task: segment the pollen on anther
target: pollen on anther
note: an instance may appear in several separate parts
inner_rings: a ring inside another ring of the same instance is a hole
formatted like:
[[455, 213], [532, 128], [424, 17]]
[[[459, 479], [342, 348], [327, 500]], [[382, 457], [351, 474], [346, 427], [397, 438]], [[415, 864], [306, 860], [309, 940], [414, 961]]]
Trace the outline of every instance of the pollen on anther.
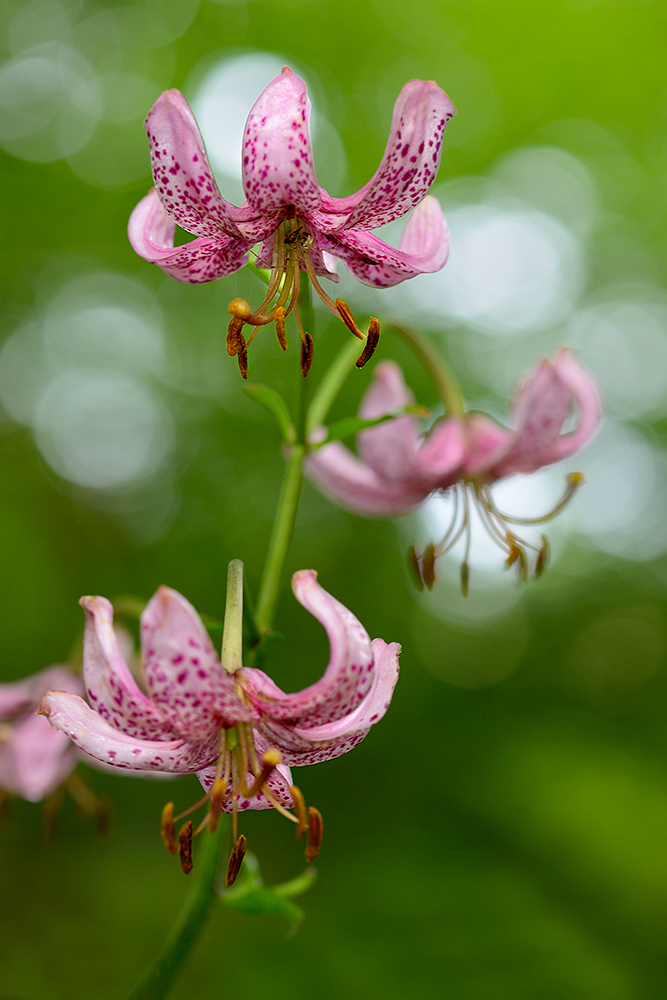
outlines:
[[177, 847], [175, 835], [174, 810], [174, 806], [173, 802], [168, 802], [164, 807], [162, 811], [161, 822], [161, 834], [163, 842], [167, 850], [171, 854], [175, 854], [178, 848]]
[[308, 815], [304, 797], [298, 786], [292, 786], [290, 789], [293, 803], [293, 807], [296, 813], [298, 822], [296, 834], [297, 839], [301, 839], [305, 833], [308, 827]]
[[357, 325], [347, 303], [343, 300], [338, 298], [335, 302], [339, 317], [353, 334], [363, 341], [365, 337]]
[[316, 808], [311, 806], [308, 810], [308, 836], [305, 853], [306, 859], [309, 862], [314, 861], [318, 855], [321, 847], [323, 832], [323, 819], [321, 813]]
[[430, 592], [436, 582], [435, 565], [435, 561], [436, 555], [434, 543], [429, 543], [425, 548], [422, 558], [422, 577], [424, 584]]
[[231, 853], [226, 873], [225, 881], [225, 885], [229, 887], [234, 884], [237, 877], [246, 852], [247, 842], [245, 835], [241, 834], [238, 838]]
[[226, 341], [226, 348], [230, 357], [237, 355], [246, 347], [245, 339], [242, 332], [243, 326], [243, 320], [238, 317], [233, 317], [228, 324], [228, 329]]
[[285, 331], [285, 311], [284, 307], [280, 306], [275, 309], [275, 327], [278, 341], [280, 346], [283, 351], [287, 350], [287, 341]]
[[192, 839], [193, 833], [191, 820], [187, 820], [182, 826], [178, 836], [178, 848], [180, 867], [184, 874], [190, 874], [193, 867], [191, 846], [192, 848]]
[[307, 332], [305, 332], [303, 337], [301, 351], [301, 370], [304, 377], [308, 374], [312, 363], [313, 349], [313, 337]]
[[406, 563], [409, 575], [415, 587], [419, 592], [423, 591], [424, 587], [419, 560], [414, 545], [411, 545], [408, 549], [406, 555]]
[[247, 379], [248, 375], [248, 353], [245, 346], [238, 352], [237, 359], [240, 373], [243, 379]]
[[356, 361], [356, 368], [363, 368], [374, 353], [379, 342], [380, 330], [379, 322], [375, 317], [371, 317], [370, 320], [368, 333], [365, 346], [361, 354]]

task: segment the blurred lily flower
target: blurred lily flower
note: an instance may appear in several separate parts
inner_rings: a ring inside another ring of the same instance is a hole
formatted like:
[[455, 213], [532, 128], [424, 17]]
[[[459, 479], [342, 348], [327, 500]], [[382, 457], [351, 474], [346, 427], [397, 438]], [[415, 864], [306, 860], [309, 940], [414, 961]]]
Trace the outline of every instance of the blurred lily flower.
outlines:
[[77, 764], [78, 758], [75, 748], [65, 734], [51, 729], [36, 713], [40, 699], [51, 688], [58, 687], [76, 696], [83, 692], [83, 684], [65, 666], [55, 665], [16, 682], [0, 684], [0, 791], [35, 802], [40, 801], [49, 796], [66, 780]]
[[[108, 765], [136, 771], [198, 773], [213, 813], [275, 808], [303, 827], [307, 825], [302, 795], [292, 784], [289, 766], [309, 764], [337, 757], [356, 746], [387, 710], [398, 675], [399, 644], [370, 639], [359, 620], [317, 583], [315, 571], [305, 570], [296, 573], [291, 581], [296, 598], [325, 627], [331, 644], [330, 661], [321, 680], [295, 694], [285, 694], [259, 669], [240, 667], [232, 672], [225, 669], [195, 608], [175, 590], [161, 586], [142, 613], [141, 628], [144, 674], [150, 698], [139, 689], [120, 652], [113, 628], [111, 604], [104, 597], [85, 597], [84, 678], [90, 704], [69, 691], [51, 691], [42, 699], [40, 710], [56, 728], [67, 734], [80, 749]], [[297, 817], [285, 810], [295, 808]]]
[[[357, 437], [359, 458], [337, 441], [311, 452], [305, 465], [308, 478], [332, 500], [353, 512], [372, 517], [389, 517], [404, 514], [423, 503], [434, 490], [457, 490], [452, 521], [439, 545], [428, 545], [422, 557], [411, 553], [410, 559], [420, 582], [432, 587], [434, 560], [451, 549], [462, 536], [470, 537], [469, 493], [474, 498], [488, 532], [506, 554], [507, 565], [516, 565], [523, 578], [527, 573], [527, 548], [536, 550], [535, 572], [539, 575], [549, 554], [545, 537], [540, 548], [517, 536], [512, 524], [539, 524], [557, 515], [583, 478], [578, 474], [569, 475], [565, 496], [542, 518], [514, 518], [500, 511], [492, 500], [491, 487], [497, 480], [518, 473], [529, 473], [570, 456], [592, 438], [601, 421], [602, 403], [597, 383], [569, 349], [559, 349], [552, 360], [543, 358], [518, 387], [511, 406], [511, 429], [483, 414], [471, 412], [438, 420], [424, 438], [415, 417], [402, 416], [361, 432]], [[398, 365], [387, 360], [376, 367], [373, 382], [362, 400], [359, 415], [366, 419], [378, 418], [415, 402]], [[564, 425], [574, 410], [576, 414], [574, 429], [564, 431]], [[467, 555], [462, 568], [462, 586], [467, 589]]]
[[[262, 92], [249, 114], [243, 144], [243, 182], [247, 201], [239, 208], [226, 203], [216, 186], [196, 121], [183, 95], [175, 89], [161, 94], [145, 121], [150, 143], [155, 188], [137, 205], [129, 221], [129, 239], [136, 252], [178, 280], [191, 283], [208, 282], [230, 274], [247, 264], [251, 249], [261, 243], [257, 263], [271, 272], [264, 302], [254, 311], [245, 300], [235, 299], [230, 305], [229, 352], [238, 356], [243, 375], [247, 364], [243, 325], [257, 327], [274, 322], [281, 346], [285, 347], [284, 317], [293, 310], [302, 341], [302, 369], [309, 367], [313, 344], [299, 317], [297, 300], [300, 271], [306, 271], [319, 297], [358, 337], [363, 337], [344, 301], [331, 299], [318, 282], [318, 275], [337, 281], [334, 257], [342, 259], [356, 278], [375, 287], [389, 287], [417, 274], [442, 269], [449, 254], [449, 235], [437, 200], [425, 197], [437, 174], [445, 126], [456, 111], [448, 97], [435, 82], [412, 80], [403, 87], [396, 103], [388, 143], [376, 174], [359, 191], [345, 198], [332, 198], [317, 182], [309, 133], [310, 104], [304, 82], [287, 67]], [[397, 219], [414, 207], [399, 249], [393, 249], [369, 231]], [[175, 224], [197, 237], [191, 242], [174, 248]]]

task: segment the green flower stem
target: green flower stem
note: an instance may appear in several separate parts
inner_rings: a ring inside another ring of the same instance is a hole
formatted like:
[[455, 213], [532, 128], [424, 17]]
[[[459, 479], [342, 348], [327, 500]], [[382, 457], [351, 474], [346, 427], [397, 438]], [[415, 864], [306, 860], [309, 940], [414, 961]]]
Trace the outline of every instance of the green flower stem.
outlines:
[[[272, 628], [279, 595], [281, 580], [287, 555], [295, 524], [303, 476], [303, 464], [307, 450], [306, 439], [307, 404], [309, 380], [301, 376], [298, 400], [298, 408], [295, 422], [297, 441], [291, 448], [260, 587], [255, 616], [255, 623], [260, 636], [266, 635]], [[300, 275], [299, 302], [300, 315], [304, 328], [314, 336], [315, 328], [315, 317], [312, 301], [312, 288], [305, 272]]]
[[308, 437], [325, 421], [328, 412], [333, 402], [354, 365], [360, 349], [358, 340], [352, 338], [338, 354], [324, 376], [319, 386], [308, 411], [306, 429]]
[[463, 398], [457, 382], [450, 369], [442, 357], [429, 340], [410, 328], [392, 324], [392, 329], [406, 341], [433, 379], [447, 416], [463, 416], [465, 409]]
[[216, 880], [223, 855], [229, 823], [223, 818], [215, 831], [206, 830], [201, 834], [202, 844], [201, 858], [197, 858], [195, 870], [197, 880], [186, 900], [181, 915], [157, 958], [141, 983], [129, 996], [128, 1000], [163, 1000], [203, 927], [216, 896]]
[[303, 466], [306, 450], [304, 444], [300, 443], [292, 447], [286, 470], [261, 584], [254, 618], [261, 637], [271, 630], [277, 605], [282, 574], [295, 523], [303, 475]]

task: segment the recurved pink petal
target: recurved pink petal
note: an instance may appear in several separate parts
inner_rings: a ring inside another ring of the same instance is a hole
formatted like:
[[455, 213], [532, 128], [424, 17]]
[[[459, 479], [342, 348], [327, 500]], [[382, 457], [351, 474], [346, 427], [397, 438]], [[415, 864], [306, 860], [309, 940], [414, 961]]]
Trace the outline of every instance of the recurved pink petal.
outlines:
[[51, 725], [65, 733], [83, 751], [101, 762], [125, 769], [177, 773], [190, 773], [201, 769], [216, 761], [218, 753], [218, 734], [206, 740], [195, 744], [180, 740], [145, 740], [129, 736], [119, 731], [88, 706], [81, 698], [64, 691], [50, 691], [43, 697], [39, 711], [47, 717]]
[[[418, 424], [415, 418], [402, 417], [363, 431], [358, 436], [359, 451], [364, 459], [384, 481], [421, 493], [423, 498], [435, 489], [449, 487], [462, 466], [465, 454], [465, 446], [462, 423], [458, 420], [449, 418], [438, 422], [423, 441], [418, 436]], [[385, 361], [376, 366], [372, 383], [362, 401], [360, 416], [370, 419], [413, 402], [413, 398], [404, 381], [402, 370], [395, 362]]]
[[298, 213], [308, 213], [319, 208], [321, 200], [314, 167], [309, 131], [310, 104], [304, 82], [286, 66], [280, 75], [266, 87], [251, 110], [247, 121], [243, 145], [243, 182], [247, 200], [256, 212], [264, 214], [279, 214], [292, 205]]
[[164, 717], [147, 696], [139, 688], [120, 651], [113, 627], [113, 607], [105, 597], [82, 597], [80, 602], [86, 613], [86, 623], [84, 637], [84, 679], [89, 699], [94, 709], [117, 729], [129, 736], [141, 739], [161, 739], [174, 737], [173, 731]]
[[56, 789], [76, 766], [75, 750], [66, 736], [52, 729], [35, 714], [40, 699], [51, 687], [59, 687], [78, 694], [83, 692], [83, 682], [65, 666], [54, 665], [19, 681], [0, 685], [0, 723], [7, 724], [0, 727], [0, 789], [30, 801], [40, 801]]
[[83, 684], [79, 677], [75, 676], [66, 666], [54, 665], [14, 682], [0, 683], [0, 722], [9, 722], [26, 712], [34, 712], [41, 697], [51, 688], [57, 687], [79, 693], [83, 693]]
[[444, 266], [449, 256], [449, 233], [439, 204], [435, 198], [428, 196], [418, 205], [407, 224], [399, 249], [393, 248], [371, 233], [347, 229], [330, 238], [329, 249], [331, 253], [345, 261], [347, 267], [358, 280], [374, 287], [390, 287], [418, 274], [436, 272]]
[[412, 258], [414, 270], [420, 273], [433, 273], [444, 267], [450, 253], [450, 234], [440, 204], [434, 196], [428, 194], [415, 208], [408, 221], [400, 245], [400, 250], [405, 256], [406, 260]]
[[129, 241], [137, 254], [148, 261], [157, 265], [170, 276], [185, 283], [201, 283], [211, 281], [233, 273], [246, 264], [251, 245], [242, 240], [220, 234], [215, 238], [201, 237], [179, 247], [174, 247], [175, 224], [165, 212], [154, 189], [133, 210], [128, 226]]
[[472, 478], [480, 476], [484, 470], [491, 468], [498, 459], [505, 455], [515, 440], [515, 432], [503, 426], [484, 414], [475, 412], [466, 415], [465, 426], [465, 433], [468, 447], [464, 470], [466, 475]]
[[399, 516], [413, 509], [424, 501], [431, 490], [382, 479], [368, 464], [362, 461], [339, 442], [333, 442], [311, 453], [306, 460], [305, 471], [307, 478], [335, 503], [362, 516], [384, 518]]
[[[418, 425], [415, 417], [405, 416], [380, 424], [358, 434], [358, 446], [361, 457], [383, 480], [402, 483], [410, 478], [410, 474], [415, 468], [418, 443]], [[414, 397], [406, 385], [400, 368], [394, 361], [383, 361], [375, 366], [372, 380], [361, 402], [359, 416], [365, 419], [375, 419], [415, 402]]]
[[343, 199], [323, 198], [323, 210], [334, 215], [346, 217], [340, 228], [370, 230], [397, 219], [420, 202], [433, 184], [439, 168], [443, 135], [447, 123], [455, 113], [454, 106], [442, 89], [432, 81], [411, 80], [404, 85], [395, 104], [391, 129], [384, 155], [374, 177], [355, 194]]
[[459, 478], [468, 456], [469, 448], [464, 421], [455, 417], [449, 417], [436, 421], [418, 451], [417, 458], [424, 477], [435, 484], [432, 488], [446, 489]]
[[373, 659], [370, 640], [366, 631], [353, 614], [318, 584], [316, 571], [303, 569], [292, 576], [292, 589], [297, 599], [326, 629], [330, 644], [330, 660], [323, 677], [313, 685], [295, 694], [285, 694], [260, 670], [245, 668], [239, 671], [242, 686], [263, 719], [289, 722], [295, 725], [309, 723], [319, 725], [339, 718], [349, 713], [363, 700], [372, 683]]
[[575, 428], [566, 434], [560, 434], [555, 443], [555, 449], [559, 460], [568, 457], [590, 440], [596, 433], [599, 428], [603, 412], [603, 402], [598, 384], [589, 371], [581, 365], [572, 350], [562, 349], [556, 355], [553, 363], [558, 376], [569, 389], [574, 403], [577, 409], [577, 420]]
[[77, 764], [75, 750], [67, 736], [50, 728], [45, 719], [35, 715], [36, 701], [31, 708], [31, 714], [14, 724], [7, 735], [0, 734], [0, 789], [32, 802], [40, 801], [53, 792], [68, 776]]
[[155, 187], [166, 212], [185, 230], [198, 236], [219, 237], [224, 234], [240, 238], [241, 234], [235, 222], [238, 211], [222, 198], [212, 174], [201, 135], [191, 110], [184, 97], [178, 90], [172, 89], [163, 93], [154, 104], [146, 121], [146, 130], [149, 138]]
[[276, 745], [280, 747], [284, 762], [292, 766], [308, 765], [337, 757], [347, 752], [360, 743], [370, 730], [385, 714], [389, 706], [398, 677], [400, 645], [396, 643], [386, 643], [381, 639], [373, 639], [372, 646], [374, 661], [372, 685], [362, 702], [349, 714], [329, 723], [313, 727], [289, 727], [271, 722], [262, 727], [265, 734]]
[[[602, 409], [599, 391], [593, 378], [576, 360], [570, 351], [564, 349], [559, 351], [554, 361], [542, 358], [534, 371], [525, 381], [516, 394], [512, 411], [512, 421], [516, 427], [515, 440], [505, 455], [496, 462], [492, 471], [497, 477], [520, 473], [528, 473], [569, 455], [591, 437], [599, 425]], [[578, 411], [577, 426], [573, 432], [562, 434], [562, 428], [566, 419], [575, 405]]]
[[222, 727], [231, 727], [242, 721], [251, 721], [257, 714], [241, 700], [232, 676], [225, 671], [196, 610], [183, 596], [170, 588], [162, 586], [146, 606], [141, 618], [141, 631], [144, 669], [147, 687], [163, 718], [168, 721], [175, 733], [193, 744], [219, 733]]

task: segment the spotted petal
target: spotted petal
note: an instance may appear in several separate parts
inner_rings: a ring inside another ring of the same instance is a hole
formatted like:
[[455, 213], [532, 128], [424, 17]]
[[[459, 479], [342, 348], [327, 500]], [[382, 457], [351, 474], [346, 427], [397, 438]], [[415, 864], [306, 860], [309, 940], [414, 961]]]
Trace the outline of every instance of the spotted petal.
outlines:
[[374, 661], [372, 685], [365, 697], [355, 710], [338, 719], [323, 725], [304, 728], [287, 726], [271, 721], [263, 722], [260, 728], [268, 740], [281, 748], [284, 763], [294, 766], [308, 765], [337, 757], [352, 749], [362, 741], [369, 731], [386, 713], [398, 678], [400, 645], [396, 643], [387, 644], [381, 639], [373, 639], [372, 648]]
[[441, 269], [448, 260], [450, 245], [449, 232], [437, 199], [427, 196], [415, 209], [405, 229], [399, 249], [395, 249], [371, 233], [347, 229], [330, 238], [329, 251], [345, 261], [347, 267], [358, 280], [373, 287], [391, 287], [407, 279], [423, 273], [432, 273]]
[[[348, 509], [366, 516], [391, 517], [405, 513], [424, 501], [433, 490], [450, 486], [460, 473], [466, 453], [464, 428], [461, 420], [450, 418], [438, 422], [423, 443], [418, 436], [418, 424], [414, 418], [406, 416], [391, 420], [358, 434], [358, 446], [363, 462], [337, 441], [310, 453], [305, 468], [309, 479], [336, 502]], [[359, 413], [364, 418], [373, 419], [413, 402], [413, 397], [406, 385], [400, 367], [390, 360], [376, 365], [372, 383], [363, 398]]]
[[178, 773], [189, 773], [214, 763], [218, 753], [218, 740], [216, 735], [200, 743], [189, 743], [184, 740], [149, 740], [132, 737], [121, 732], [105, 720], [79, 697], [63, 691], [50, 691], [41, 701], [40, 712], [46, 715], [52, 725], [68, 735], [79, 748], [97, 760], [123, 769]]
[[143, 611], [141, 622], [144, 669], [148, 690], [163, 716], [178, 735], [192, 743], [201, 741], [220, 732], [222, 727], [231, 727], [242, 721], [250, 721], [256, 715], [240, 698], [233, 677], [222, 669], [220, 659], [196, 610], [184, 597], [170, 588], [162, 586]]
[[289, 722], [296, 725], [303, 724], [305, 720], [312, 724], [319, 725], [340, 718], [356, 708], [365, 696], [372, 683], [373, 658], [369, 636], [354, 615], [317, 583], [317, 574], [311, 569], [296, 572], [292, 579], [292, 588], [297, 599], [326, 629], [331, 647], [329, 663], [322, 679], [298, 693], [284, 694], [261, 670], [245, 669], [239, 672], [244, 690], [263, 717]]
[[355, 194], [341, 199], [326, 197], [323, 201], [323, 210], [343, 220], [335, 223], [337, 229], [373, 229], [397, 219], [420, 202], [428, 192], [436, 177], [440, 162], [442, 141], [446, 125], [456, 112], [453, 104], [441, 88], [432, 81], [411, 80], [404, 85], [395, 104], [391, 129], [384, 155], [374, 177]]
[[178, 280], [189, 283], [201, 283], [211, 281], [233, 273], [246, 264], [251, 245], [242, 240], [220, 234], [215, 238], [201, 237], [179, 247], [174, 247], [175, 224], [165, 211], [154, 188], [133, 210], [128, 226], [128, 238], [135, 252], [148, 261], [158, 265], [165, 273]]
[[494, 462], [506, 454], [513, 444], [515, 439], [515, 433], [497, 422], [492, 418], [482, 413], [473, 412], [466, 415], [465, 426], [465, 432], [468, 443], [468, 450], [465, 463], [465, 474], [471, 478], [483, 480], [485, 471], [493, 467]]
[[[113, 607], [105, 597], [84, 597], [79, 601], [86, 613], [86, 623], [84, 637], [84, 679], [89, 700], [94, 709], [115, 728], [129, 736], [144, 739], [172, 738], [174, 734], [166, 720], [137, 685], [120, 651], [113, 627]], [[60, 686], [54, 683], [50, 686], [55, 688]]]
[[301, 214], [311, 212], [319, 208], [321, 201], [320, 191], [316, 178], [309, 132], [310, 102], [307, 96], [305, 82], [284, 66], [282, 73], [266, 87], [251, 110], [246, 125], [243, 146], [243, 183], [248, 202], [256, 212], [264, 214], [282, 214], [291, 205]]
[[146, 129], [150, 143], [152, 168], [156, 191], [165, 210], [183, 229], [198, 236], [219, 237], [224, 234], [240, 238], [241, 234], [234, 219], [240, 212], [222, 198], [212, 174], [201, 135], [189, 105], [181, 93], [174, 89], [163, 93], [154, 104], [146, 120]]

